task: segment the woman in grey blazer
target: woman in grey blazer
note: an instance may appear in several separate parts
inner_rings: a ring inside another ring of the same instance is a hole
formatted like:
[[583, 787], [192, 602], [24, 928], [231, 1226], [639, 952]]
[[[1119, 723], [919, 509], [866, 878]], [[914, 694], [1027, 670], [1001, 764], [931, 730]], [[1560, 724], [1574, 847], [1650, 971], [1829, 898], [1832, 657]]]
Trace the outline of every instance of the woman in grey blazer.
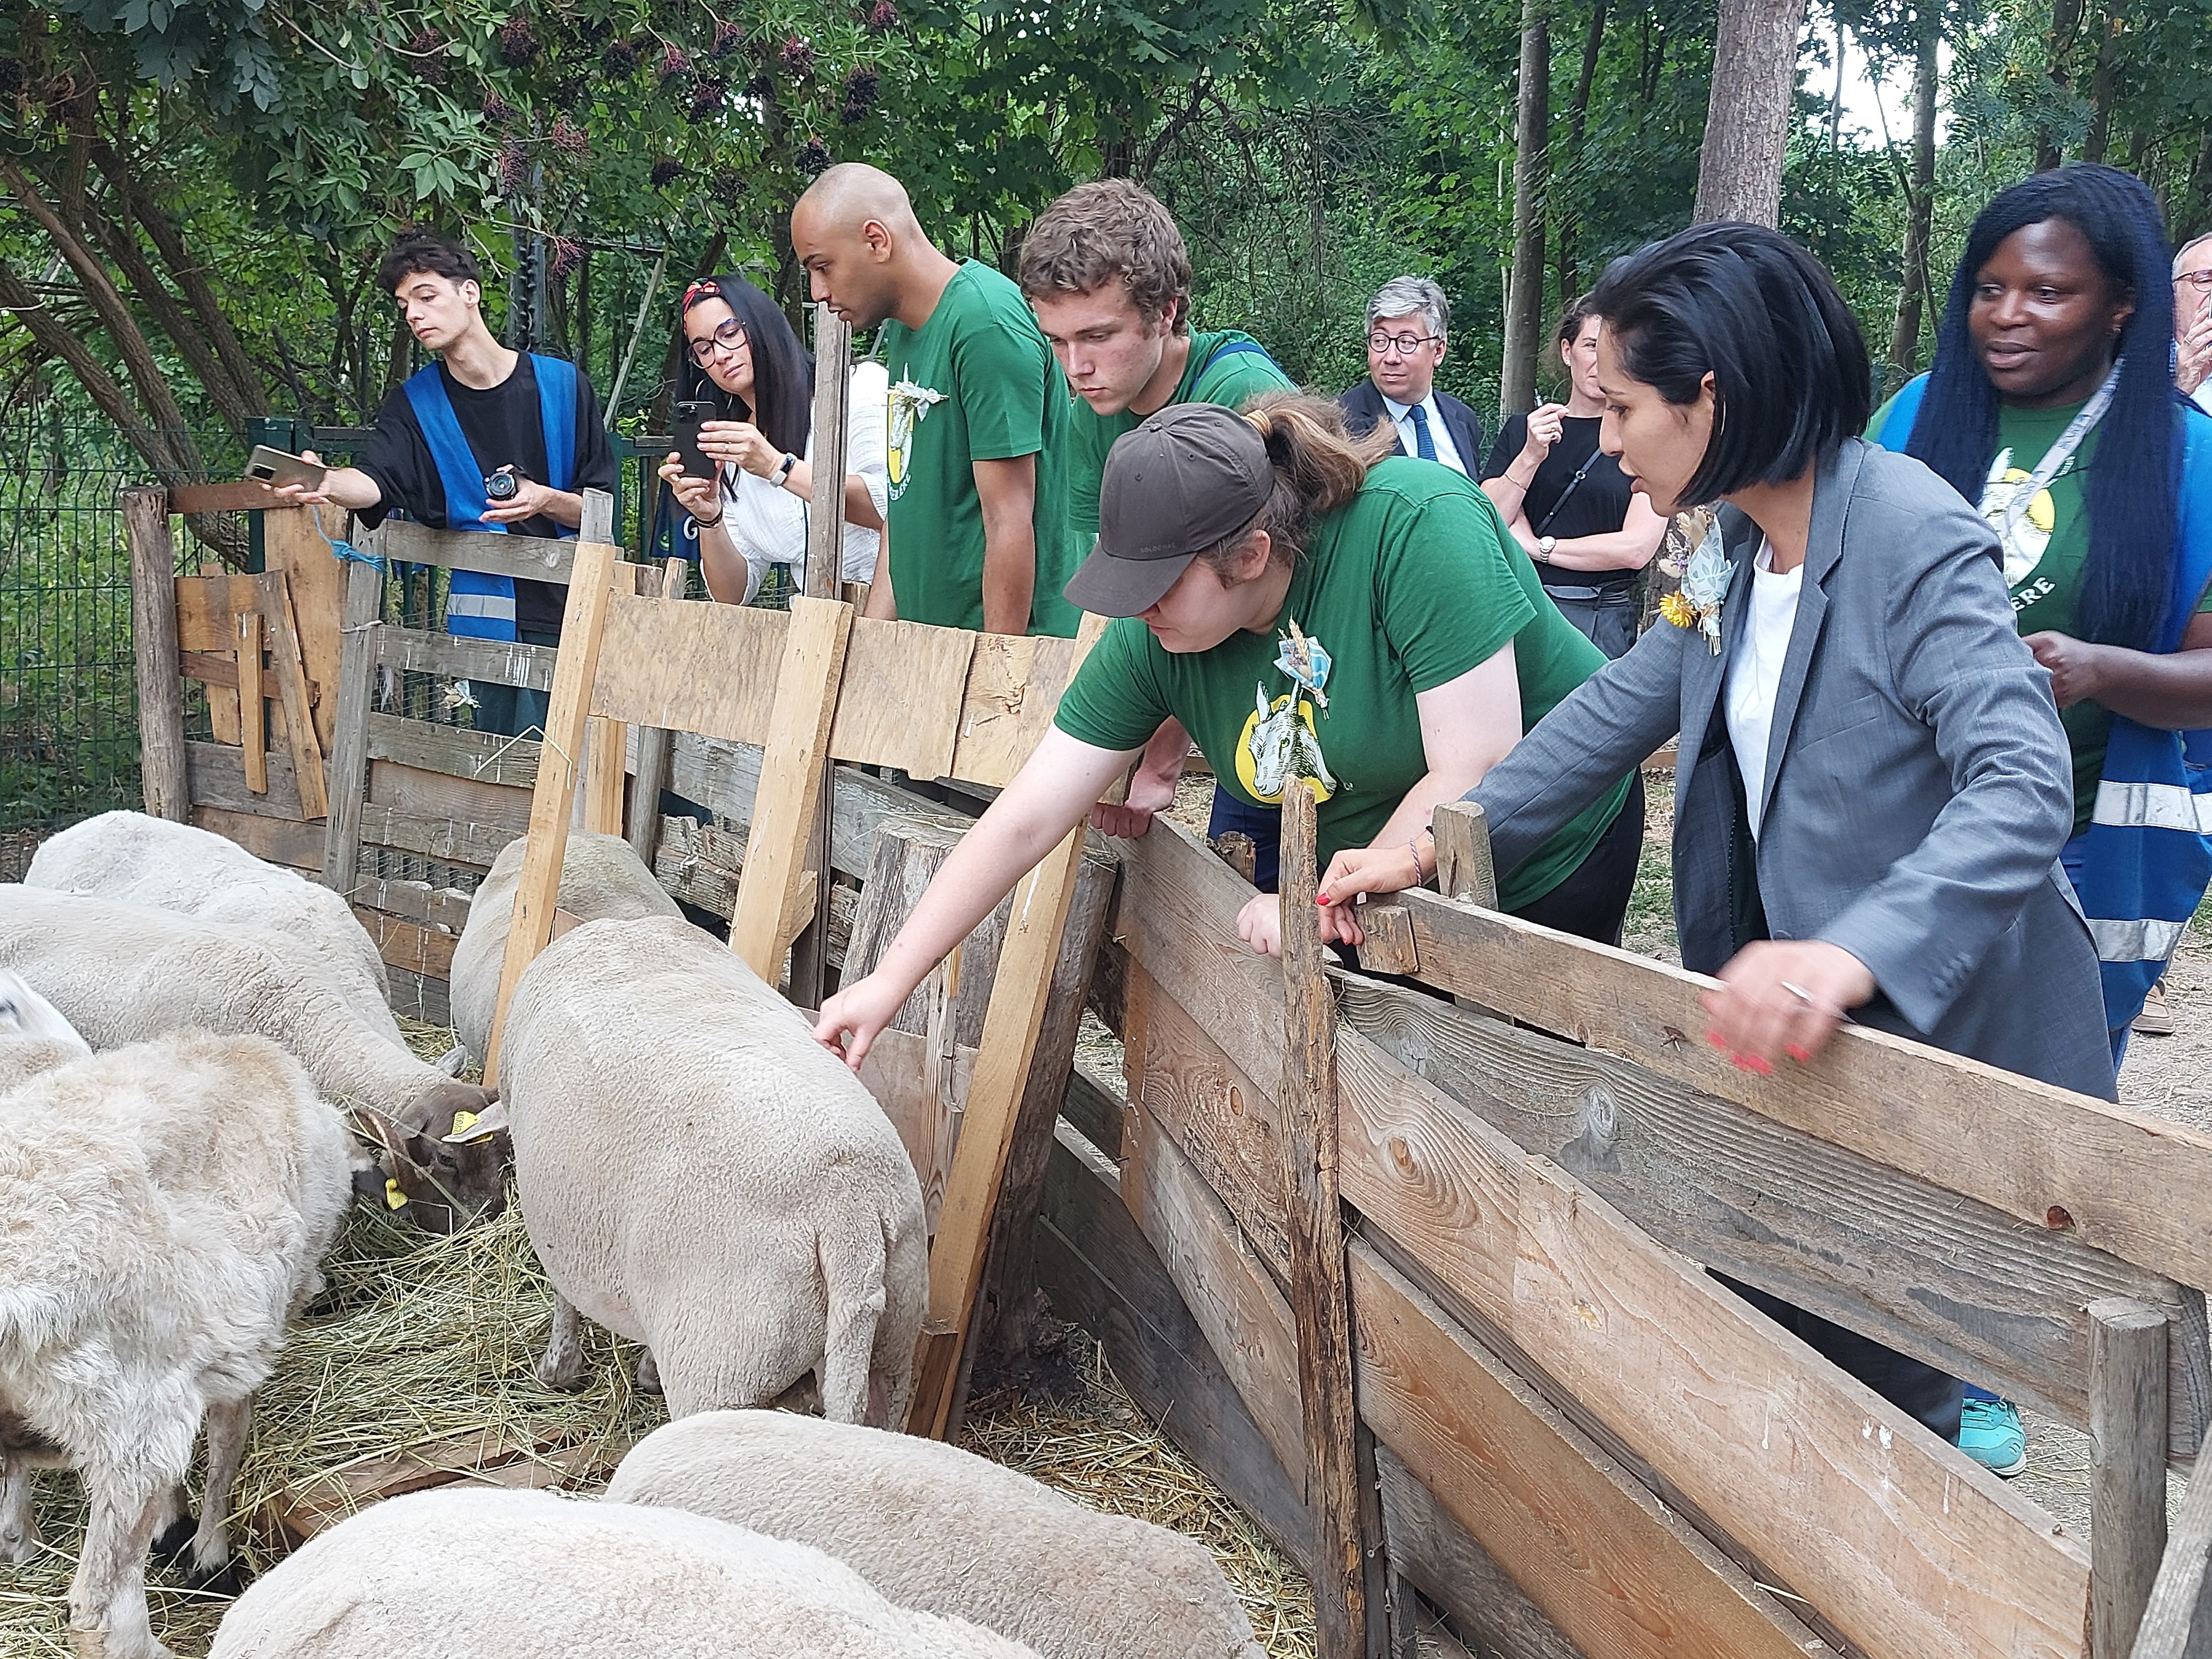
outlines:
[[[1551, 712], [1470, 795], [1485, 807], [1498, 867], [1506, 870], [1591, 797], [1678, 733], [1674, 898], [1684, 964], [1723, 981], [1705, 999], [1711, 1041], [1750, 1070], [1810, 1061], [1844, 1016], [2105, 1099], [2115, 1095], [2094, 949], [2057, 858], [2072, 828], [2071, 773], [2047, 675], [2017, 635], [1990, 527], [1924, 466], [1857, 440], [1872, 402], [1866, 349], [1852, 316], [1819, 264], [1773, 231], [1728, 222], [1699, 227], [1616, 262], [1594, 293], [1607, 410], [1601, 441], [1661, 512], [1724, 502], [1665, 620]], [[1958, 1437], [1960, 1384], [1946, 1376], [1761, 1295], [1761, 1306], [1948, 1439]], [[1323, 882], [1323, 902], [1406, 885], [1434, 868], [1431, 844], [1340, 855]]]

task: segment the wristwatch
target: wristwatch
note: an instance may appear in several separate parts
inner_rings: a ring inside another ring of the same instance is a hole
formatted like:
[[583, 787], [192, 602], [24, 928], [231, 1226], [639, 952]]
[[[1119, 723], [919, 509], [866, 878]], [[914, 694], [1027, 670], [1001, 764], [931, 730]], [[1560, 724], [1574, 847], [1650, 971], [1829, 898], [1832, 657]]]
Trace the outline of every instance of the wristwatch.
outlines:
[[1557, 544], [1556, 538], [1547, 534], [1537, 538], [1537, 560], [1549, 564]]
[[781, 465], [770, 477], [769, 482], [774, 485], [780, 488], [785, 484], [796, 465], [798, 458], [793, 454], [787, 453], [783, 455]]

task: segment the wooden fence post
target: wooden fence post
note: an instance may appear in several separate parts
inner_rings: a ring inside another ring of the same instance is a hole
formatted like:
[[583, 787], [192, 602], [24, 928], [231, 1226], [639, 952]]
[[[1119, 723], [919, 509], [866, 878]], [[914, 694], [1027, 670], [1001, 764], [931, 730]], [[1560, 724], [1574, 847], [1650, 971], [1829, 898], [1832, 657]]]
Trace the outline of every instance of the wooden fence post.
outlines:
[[1279, 1099], [1281, 1158], [1305, 1444], [1308, 1497], [1316, 1528], [1314, 1583], [1320, 1659], [1359, 1659], [1382, 1646], [1369, 1632], [1383, 1612], [1378, 1504], [1370, 1445], [1364, 1447], [1356, 1407], [1345, 1241], [1337, 1177], [1338, 1102], [1334, 1060], [1335, 1013], [1333, 994], [1324, 971], [1316, 908], [1316, 799], [1305, 780], [1297, 778], [1283, 793], [1279, 892], [1284, 992], [1284, 1063]]
[[1436, 874], [1438, 890], [1444, 896], [1494, 909], [1498, 903], [1498, 894], [1483, 807], [1472, 801], [1459, 800], [1442, 804], [1434, 810], [1431, 821], [1436, 846]]
[[[660, 797], [667, 786], [672, 765], [672, 735], [665, 728], [637, 726], [636, 769], [630, 785], [628, 813], [628, 841], [648, 869], [654, 866], [661, 834]], [[686, 561], [673, 557], [667, 559], [659, 597], [667, 599], [683, 599], [686, 580]]]
[[2191, 1659], [2212, 1650], [2212, 1607], [2207, 1607], [2208, 1556], [2212, 1556], [2212, 1468], [2202, 1467], [2191, 1477], [2182, 1512], [2159, 1570], [2149, 1601], [2135, 1640], [2129, 1659]]
[[131, 556], [134, 649], [142, 757], [142, 784], [144, 810], [150, 816], [183, 823], [189, 819], [190, 800], [183, 728], [183, 699], [175, 587], [175, 552], [169, 522], [167, 488], [149, 485], [128, 488], [119, 495]]
[[377, 632], [381, 624], [385, 572], [374, 538], [379, 532], [362, 532], [367, 557], [379, 562], [349, 562], [327, 793], [329, 797], [323, 884], [350, 901], [358, 880], [363, 793], [368, 769], [367, 728], [377, 658]]
[[2142, 1625], [2166, 1544], [2166, 1464], [2168, 1432], [2167, 1366], [2168, 1324], [2165, 1314], [2139, 1302], [2115, 1297], [2090, 1303], [2089, 1421], [2091, 1455], [2091, 1650], [2094, 1659], [2126, 1659]]

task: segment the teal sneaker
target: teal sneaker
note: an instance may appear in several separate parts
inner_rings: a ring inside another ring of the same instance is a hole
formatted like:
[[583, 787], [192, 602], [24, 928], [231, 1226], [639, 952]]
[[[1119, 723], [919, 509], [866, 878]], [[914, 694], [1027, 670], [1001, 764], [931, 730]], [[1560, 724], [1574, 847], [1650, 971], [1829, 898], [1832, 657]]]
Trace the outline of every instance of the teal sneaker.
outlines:
[[2010, 1479], [2021, 1474], [2027, 1467], [2027, 1438], [2017, 1408], [2011, 1401], [1970, 1397], [1964, 1401], [1958, 1445], [1962, 1451], [2001, 1478]]

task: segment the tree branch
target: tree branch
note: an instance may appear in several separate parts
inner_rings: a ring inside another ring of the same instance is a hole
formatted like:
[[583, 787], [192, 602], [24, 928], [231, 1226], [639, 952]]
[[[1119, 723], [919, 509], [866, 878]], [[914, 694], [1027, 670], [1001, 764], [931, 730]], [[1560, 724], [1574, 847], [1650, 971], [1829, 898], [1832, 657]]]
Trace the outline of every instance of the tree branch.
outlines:
[[88, 222], [96, 237], [204, 389], [233, 434], [243, 441], [250, 416], [258, 412], [242, 400], [236, 386], [187, 312], [161, 283], [138, 242], [128, 220], [88, 210]]

